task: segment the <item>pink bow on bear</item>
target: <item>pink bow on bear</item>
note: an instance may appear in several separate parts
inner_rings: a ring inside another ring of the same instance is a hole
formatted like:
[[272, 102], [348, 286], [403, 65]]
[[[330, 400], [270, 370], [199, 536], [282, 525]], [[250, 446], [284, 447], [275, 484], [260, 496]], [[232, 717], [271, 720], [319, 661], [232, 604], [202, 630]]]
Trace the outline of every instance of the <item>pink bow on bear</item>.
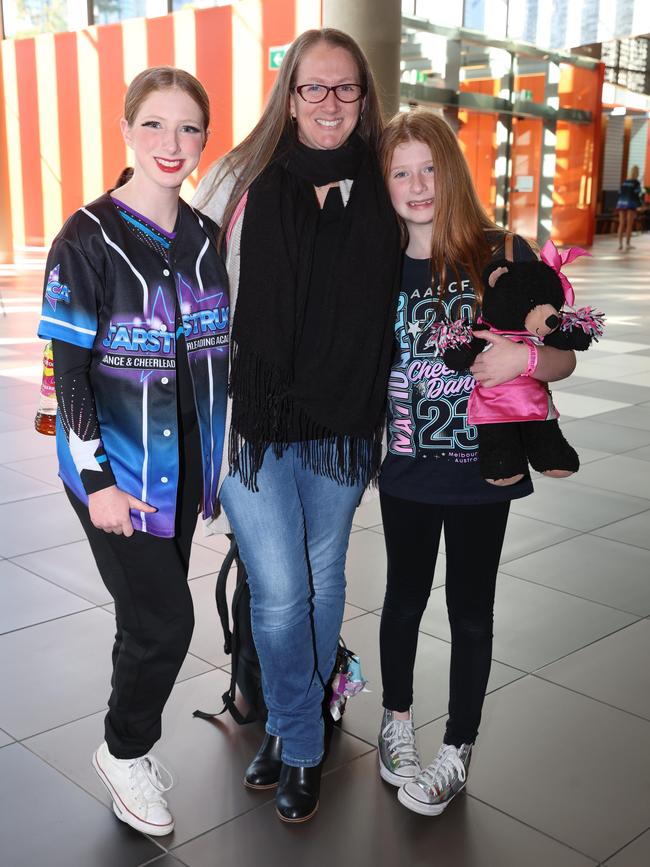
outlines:
[[541, 260], [554, 269], [559, 276], [564, 293], [566, 302], [569, 306], [573, 306], [575, 301], [575, 296], [573, 288], [569, 280], [561, 271], [562, 266], [571, 262], [577, 258], [584, 255], [590, 256], [592, 254], [580, 247], [570, 247], [561, 253], [550, 239], [544, 245], [540, 252], [540, 256]]

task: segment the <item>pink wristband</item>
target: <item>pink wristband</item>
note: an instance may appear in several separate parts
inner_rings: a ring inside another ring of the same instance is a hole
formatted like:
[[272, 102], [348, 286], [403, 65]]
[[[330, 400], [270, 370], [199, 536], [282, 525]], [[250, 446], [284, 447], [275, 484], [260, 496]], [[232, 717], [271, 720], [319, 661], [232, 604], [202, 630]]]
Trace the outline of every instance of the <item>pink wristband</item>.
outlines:
[[527, 367], [525, 371], [522, 375], [528, 377], [532, 375], [536, 369], [538, 364], [538, 349], [534, 344], [530, 343], [528, 345], [528, 362]]

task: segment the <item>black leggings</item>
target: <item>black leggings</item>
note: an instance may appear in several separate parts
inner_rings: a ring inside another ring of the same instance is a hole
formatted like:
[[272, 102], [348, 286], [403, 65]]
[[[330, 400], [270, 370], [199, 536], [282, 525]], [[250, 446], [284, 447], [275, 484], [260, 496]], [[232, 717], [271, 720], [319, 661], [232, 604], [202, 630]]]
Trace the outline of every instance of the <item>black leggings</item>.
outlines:
[[431, 591], [441, 532], [444, 525], [446, 553], [446, 599], [452, 638], [451, 653], [449, 715], [444, 741], [458, 747], [464, 743], [473, 743], [477, 735], [491, 664], [494, 596], [496, 579], [510, 503], [452, 506], [421, 503], [382, 494], [380, 498], [388, 561], [387, 589], [381, 618], [380, 647], [384, 707], [396, 711], [407, 711], [413, 701], [413, 672], [416, 655], [419, 625]]
[[187, 652], [194, 627], [193, 603], [187, 580], [192, 539], [197, 521], [202, 484], [200, 440], [197, 427], [184, 437], [180, 460], [180, 477], [176, 511], [176, 534], [174, 538], [163, 538], [137, 531], [130, 537], [105, 532], [94, 527], [87, 508], [66, 488], [69, 499], [86, 533], [99, 571], [106, 587], [115, 601], [116, 633], [112, 654], [113, 670], [108, 712], [105, 718], [105, 739], [111, 754], [118, 759], [133, 759], [148, 753], [161, 734], [161, 714]]

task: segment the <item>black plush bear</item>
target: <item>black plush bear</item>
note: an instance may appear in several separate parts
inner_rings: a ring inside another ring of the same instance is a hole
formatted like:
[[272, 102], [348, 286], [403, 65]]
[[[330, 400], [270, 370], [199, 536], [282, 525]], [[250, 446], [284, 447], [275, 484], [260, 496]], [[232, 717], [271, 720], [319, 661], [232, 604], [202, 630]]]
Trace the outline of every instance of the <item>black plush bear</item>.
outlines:
[[467, 370], [489, 342], [473, 335], [472, 330], [486, 329], [527, 345], [529, 352], [529, 365], [525, 373], [502, 385], [487, 387], [476, 384], [468, 402], [468, 422], [477, 426], [480, 470], [486, 481], [501, 485], [514, 484], [526, 474], [529, 463], [536, 470], [548, 476], [559, 478], [569, 476], [579, 469], [578, 455], [564, 437], [557, 422], [559, 414], [554, 405], [548, 385], [532, 377], [537, 361], [537, 347], [543, 345], [565, 350], [585, 350], [602, 334], [604, 315], [590, 307], [568, 312], [562, 309], [566, 301], [573, 304], [573, 292], [570, 284], [560, 270], [560, 264], [584, 253], [576, 247], [561, 255], [549, 241], [542, 251], [548, 261], [493, 261], [483, 274], [484, 289], [481, 318], [472, 327], [460, 322], [433, 325], [429, 344], [438, 346], [446, 366], [457, 371]]

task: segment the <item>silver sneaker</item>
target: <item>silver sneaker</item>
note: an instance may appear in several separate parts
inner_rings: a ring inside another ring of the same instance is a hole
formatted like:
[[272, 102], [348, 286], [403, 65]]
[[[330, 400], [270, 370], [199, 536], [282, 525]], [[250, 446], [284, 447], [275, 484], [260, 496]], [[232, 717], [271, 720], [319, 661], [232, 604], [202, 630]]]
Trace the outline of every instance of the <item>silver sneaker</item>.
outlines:
[[436, 759], [413, 780], [406, 783], [398, 792], [398, 801], [411, 810], [424, 815], [437, 815], [443, 812], [453, 798], [465, 787], [471, 756], [472, 744], [463, 744], [459, 749], [452, 745], [442, 744]]
[[412, 707], [409, 711], [409, 720], [396, 719], [392, 711], [385, 709], [383, 714], [380, 733], [378, 739], [378, 750], [380, 775], [383, 780], [395, 786], [401, 786], [406, 782], [415, 778], [420, 772], [420, 763], [415, 740]]

